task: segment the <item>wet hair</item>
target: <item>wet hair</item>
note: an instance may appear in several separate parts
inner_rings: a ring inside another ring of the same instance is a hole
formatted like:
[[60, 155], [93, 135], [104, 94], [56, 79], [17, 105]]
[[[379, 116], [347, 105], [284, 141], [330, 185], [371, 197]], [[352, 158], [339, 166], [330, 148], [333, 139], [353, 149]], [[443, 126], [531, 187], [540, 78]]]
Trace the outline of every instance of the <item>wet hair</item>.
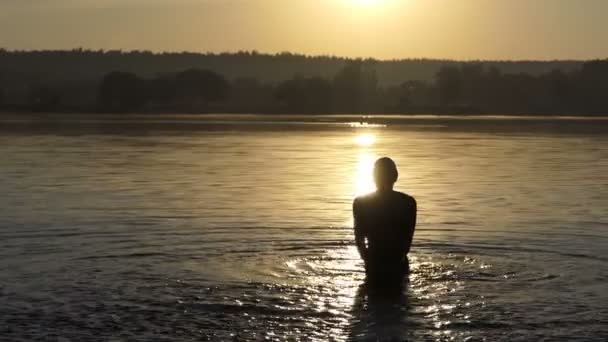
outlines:
[[376, 183], [387, 184], [393, 184], [397, 181], [398, 177], [398, 172], [397, 167], [395, 163], [392, 159], [387, 157], [384, 157], [377, 160], [374, 165], [374, 176]]

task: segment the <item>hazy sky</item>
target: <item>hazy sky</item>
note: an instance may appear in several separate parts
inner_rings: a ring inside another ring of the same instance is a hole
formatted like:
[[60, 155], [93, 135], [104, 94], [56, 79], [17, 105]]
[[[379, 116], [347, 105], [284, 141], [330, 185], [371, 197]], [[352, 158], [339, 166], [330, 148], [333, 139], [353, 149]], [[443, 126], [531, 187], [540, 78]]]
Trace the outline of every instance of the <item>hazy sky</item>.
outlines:
[[419, 57], [462, 59], [579, 59], [608, 57], [608, 0], [0, 0], [0, 47], [11, 49], [51, 49], [80, 47], [98, 49], [127, 49], [211, 51], [257, 50], [261, 52], [291, 52], [379, 58], [383, 59]]

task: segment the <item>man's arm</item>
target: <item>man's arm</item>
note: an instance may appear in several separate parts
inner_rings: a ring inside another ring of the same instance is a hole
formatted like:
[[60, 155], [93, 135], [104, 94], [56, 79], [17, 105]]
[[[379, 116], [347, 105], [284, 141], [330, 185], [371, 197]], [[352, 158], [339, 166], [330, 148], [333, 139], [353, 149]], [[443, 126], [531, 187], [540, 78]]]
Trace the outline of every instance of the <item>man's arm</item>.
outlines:
[[355, 199], [353, 203], [354, 230], [355, 240], [359, 254], [362, 260], [366, 263], [367, 261], [367, 247], [365, 243], [366, 234], [365, 229], [363, 223], [361, 219], [361, 211], [359, 207], [360, 205], [358, 199]]
[[412, 202], [412, 206], [411, 210], [407, 229], [408, 229], [407, 235], [406, 238], [406, 243], [405, 254], [407, 255], [410, 251], [416, 225], [417, 217], [417, 203], [415, 199], [411, 198]]

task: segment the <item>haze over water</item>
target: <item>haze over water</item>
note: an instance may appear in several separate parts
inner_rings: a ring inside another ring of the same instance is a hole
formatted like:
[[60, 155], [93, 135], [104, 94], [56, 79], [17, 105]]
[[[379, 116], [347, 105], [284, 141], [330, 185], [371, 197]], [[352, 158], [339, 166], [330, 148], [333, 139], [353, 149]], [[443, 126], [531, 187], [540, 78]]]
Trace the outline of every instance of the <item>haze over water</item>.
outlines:
[[[608, 121], [604, 119], [442, 118], [307, 116], [216, 116], [126, 116], [63, 116], [44, 123], [15, 118], [0, 118], [0, 336], [2, 340], [29, 341], [62, 338], [81, 341], [137, 339], [170, 341], [247, 339], [362, 340], [373, 338], [492, 341], [552, 339], [602, 341], [608, 336]], [[417, 197], [420, 216], [412, 250], [410, 282], [402, 297], [390, 303], [370, 300], [361, 286], [364, 276], [353, 241], [351, 204], [354, 197], [372, 190], [371, 167], [378, 156], [391, 156], [398, 164], [401, 176], [395, 188]]]

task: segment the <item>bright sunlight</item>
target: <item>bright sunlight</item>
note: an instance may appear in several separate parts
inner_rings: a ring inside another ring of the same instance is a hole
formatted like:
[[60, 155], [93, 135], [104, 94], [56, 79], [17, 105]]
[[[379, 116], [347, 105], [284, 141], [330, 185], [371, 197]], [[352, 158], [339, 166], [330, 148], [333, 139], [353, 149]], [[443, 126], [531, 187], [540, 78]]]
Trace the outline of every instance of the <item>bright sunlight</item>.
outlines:
[[373, 152], [370, 151], [371, 147], [375, 144], [377, 139], [375, 134], [371, 133], [363, 133], [355, 135], [355, 143], [360, 147], [359, 161], [354, 175], [355, 179], [354, 183], [355, 187], [355, 195], [357, 196], [369, 193], [375, 190], [372, 173], [375, 158]]
[[371, 134], [363, 134], [356, 136], [355, 140], [358, 145], [364, 147], [372, 146], [376, 141], [376, 139], [375, 135]]
[[375, 156], [371, 154], [366, 153], [362, 153], [359, 157], [358, 165], [356, 170], [355, 179], [354, 186], [355, 184], [355, 195], [358, 196], [367, 194], [375, 190], [375, 186], [373, 178], [373, 167], [375, 160]]
[[353, 0], [356, 4], [364, 6], [374, 6], [379, 4], [383, 1], [381, 0]]

